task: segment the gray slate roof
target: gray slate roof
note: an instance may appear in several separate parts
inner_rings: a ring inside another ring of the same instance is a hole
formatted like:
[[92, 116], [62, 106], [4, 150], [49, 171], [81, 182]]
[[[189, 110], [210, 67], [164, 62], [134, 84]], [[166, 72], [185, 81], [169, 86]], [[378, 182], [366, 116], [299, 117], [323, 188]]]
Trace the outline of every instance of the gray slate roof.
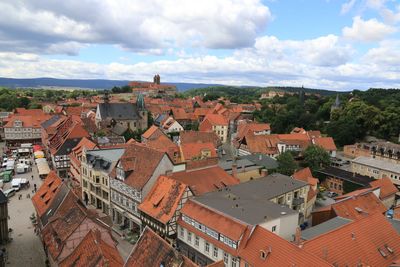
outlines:
[[266, 155], [262, 154], [249, 154], [251, 155], [241, 156], [240, 159], [246, 159], [254, 163], [267, 169], [276, 169], [278, 166], [278, 164], [276, 160]]
[[116, 163], [121, 157], [126, 149], [120, 148], [114, 148], [112, 149], [88, 150], [86, 153], [87, 161], [92, 165], [94, 169], [101, 169], [107, 172], [111, 172], [112, 169]]
[[370, 166], [377, 169], [384, 170], [385, 170], [396, 173], [400, 173], [400, 164], [392, 163], [388, 161], [376, 159], [371, 157], [366, 157], [360, 156], [353, 160], [352, 162], [368, 166]]
[[309, 240], [320, 235], [336, 229], [341, 227], [351, 222], [352, 222], [352, 220], [340, 217], [335, 217], [331, 219], [322, 223], [307, 229], [301, 232], [301, 238], [305, 240]]
[[99, 102], [98, 107], [101, 117], [103, 120], [107, 118], [112, 118], [116, 120], [136, 120], [140, 119], [140, 116], [136, 104], [130, 103], [100, 103]]
[[212, 209], [217, 210], [228, 215], [251, 225], [257, 224], [284, 216], [296, 214], [297, 212], [283, 205], [276, 204], [269, 200], [275, 197], [302, 187], [308, 185], [304, 182], [295, 180], [287, 176], [280, 174], [273, 174], [266, 177], [260, 178], [236, 185], [231, 186], [193, 198], [195, 201]]

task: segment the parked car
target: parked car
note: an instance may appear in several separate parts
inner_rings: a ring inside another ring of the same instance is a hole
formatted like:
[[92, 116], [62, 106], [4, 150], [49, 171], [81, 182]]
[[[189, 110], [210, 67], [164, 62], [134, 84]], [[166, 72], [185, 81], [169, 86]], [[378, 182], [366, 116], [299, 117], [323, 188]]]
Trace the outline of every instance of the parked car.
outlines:
[[321, 192], [325, 192], [327, 189], [323, 186], [319, 186], [319, 191]]
[[14, 188], [10, 188], [10, 189], [3, 191], [4, 195], [8, 198], [16, 194], [16, 190]]

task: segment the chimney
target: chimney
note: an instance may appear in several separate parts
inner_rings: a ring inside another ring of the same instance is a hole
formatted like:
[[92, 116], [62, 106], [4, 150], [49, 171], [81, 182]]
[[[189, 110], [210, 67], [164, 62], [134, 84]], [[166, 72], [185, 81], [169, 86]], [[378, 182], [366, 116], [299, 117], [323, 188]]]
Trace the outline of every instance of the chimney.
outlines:
[[237, 164], [235, 161], [232, 165], [232, 176], [236, 178], [237, 178]]
[[261, 170], [261, 177], [266, 177], [268, 174], [268, 170], [264, 168], [262, 169]]
[[101, 238], [101, 232], [97, 229], [96, 228], [93, 232], [95, 237], [96, 242], [100, 242]]
[[296, 229], [294, 240], [295, 245], [298, 246], [300, 245], [301, 239], [301, 230], [298, 226]]

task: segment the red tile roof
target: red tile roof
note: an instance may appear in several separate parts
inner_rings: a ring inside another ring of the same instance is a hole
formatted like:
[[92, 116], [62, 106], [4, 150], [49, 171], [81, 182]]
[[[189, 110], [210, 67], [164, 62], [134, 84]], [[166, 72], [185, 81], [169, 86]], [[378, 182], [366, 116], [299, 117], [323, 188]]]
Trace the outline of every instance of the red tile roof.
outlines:
[[147, 130], [147, 131], [142, 134], [142, 137], [146, 139], [150, 139], [155, 133], [156, 136], [154, 137], [158, 137], [161, 134], [163, 134], [161, 130], [157, 126], [153, 125]]
[[53, 171], [51, 171], [47, 176], [43, 183], [38, 190], [34, 195], [32, 198], [32, 202], [36, 210], [36, 211], [40, 218], [47, 210], [51, 204], [54, 198], [57, 194], [61, 185], [63, 183], [60, 177]]
[[315, 144], [323, 148], [328, 151], [335, 151], [337, 150], [336, 146], [332, 137], [319, 137], [314, 139]]
[[188, 188], [186, 185], [176, 180], [166, 176], [160, 176], [152, 188], [143, 201], [139, 206], [139, 210], [143, 212], [164, 224], [168, 223], [177, 211], [179, 202], [180, 202], [183, 195]]
[[384, 199], [388, 197], [392, 196], [398, 192], [398, 190], [396, 186], [392, 183], [391, 179], [387, 177], [382, 177], [384, 178], [378, 179], [370, 183], [371, 187], [375, 188], [379, 187], [380, 189], [380, 193], [379, 198], [383, 200]]
[[127, 267], [158, 267], [162, 266], [169, 267], [177, 266], [182, 267], [197, 267], [197, 265], [182, 255], [178, 252], [169, 244], [149, 228], [147, 226], [142, 233], [137, 243], [134, 247], [127, 260], [124, 266]]
[[172, 173], [171, 177], [182, 182], [183, 183], [188, 185], [193, 193], [193, 194], [198, 195], [217, 190], [226, 186], [231, 185], [239, 184], [240, 182], [238, 179], [226, 173], [223, 169], [218, 166], [214, 166], [206, 168], [180, 172]]
[[14, 122], [18, 120], [22, 122], [22, 127], [35, 128], [41, 128], [41, 124], [50, 118], [52, 117], [49, 115], [32, 116], [28, 115], [11, 115], [11, 117], [9, 117], [7, 122], [4, 126], [4, 128], [13, 128], [14, 126]]
[[[166, 154], [158, 150], [150, 148], [138, 143], [135, 143], [127, 145], [125, 151], [120, 159], [118, 164], [122, 165], [123, 169], [126, 173], [126, 176], [124, 182], [128, 185], [140, 190], [145, 186], [153, 174], [155, 170], [158, 166], [162, 159]], [[114, 170], [111, 175], [115, 175], [115, 168]]]
[[313, 177], [312, 173], [310, 168], [307, 167], [297, 171], [293, 174], [293, 178], [303, 181], [307, 183], [312, 186], [316, 186], [317, 185], [319, 180], [318, 179]]
[[182, 161], [186, 161], [202, 159], [203, 157], [203, 153], [209, 153], [210, 155], [206, 157], [214, 158], [218, 157], [217, 152], [216, 154], [216, 149], [213, 144], [214, 143], [185, 143], [180, 146], [181, 151]]
[[257, 132], [266, 131], [267, 131], [271, 130], [270, 125], [270, 124], [265, 123], [247, 122], [248, 121], [240, 123], [239, 123], [237, 131], [237, 137], [238, 139], [242, 139], [245, 135], [249, 134], [253, 134]]
[[386, 208], [382, 202], [377, 198], [373, 192], [366, 192], [344, 199], [332, 204], [331, 206], [336, 215], [337, 216], [353, 220], [363, 218], [370, 214], [378, 213], [382, 214], [386, 212]]
[[18, 115], [27, 116], [34, 116], [32, 117], [40, 116], [44, 116], [45, 114], [42, 109], [30, 109], [20, 108], [16, 108], [14, 113]]
[[180, 142], [181, 144], [192, 143], [197, 143], [195, 142], [202, 143], [207, 143], [211, 142], [213, 143], [215, 147], [217, 147], [221, 145], [221, 141], [219, 137], [217, 136], [215, 132], [211, 132], [191, 131], [184, 131], [180, 132]]
[[242, 142], [247, 145], [247, 150], [252, 153], [260, 153], [269, 155], [273, 155], [278, 154], [277, 143], [278, 145], [279, 140], [278, 135], [259, 135], [247, 134], [244, 138]]
[[175, 163], [180, 162], [180, 157], [179, 159], [180, 153], [179, 146], [176, 144], [163, 133], [162, 134], [157, 137], [158, 138], [151, 139], [145, 142], [145, 145], [151, 148], [159, 150], [159, 151], [167, 153], [170, 157]]
[[[247, 240], [242, 242], [239, 253], [240, 258], [252, 266], [262, 267], [265, 266], [286, 266], [307, 267], [312, 266], [317, 267], [330, 266], [332, 265], [322, 259], [307, 252], [278, 236], [260, 226], [255, 226]], [[264, 260], [261, 256], [261, 250], [267, 254]]]
[[108, 228], [104, 227], [104, 223], [97, 223], [96, 216], [92, 214], [92, 211], [86, 209], [77, 196], [70, 190], [58, 208], [55, 214], [50, 218], [49, 222], [42, 230], [42, 238], [46, 248], [53, 260], [58, 261], [62, 260], [71, 254], [90, 230], [98, 229], [101, 233], [101, 238], [110, 245], [114, 245], [115, 243]]
[[217, 114], [207, 114], [204, 119], [205, 120], [207, 120], [213, 125], [228, 126], [228, 121], [223, 115]]
[[79, 244], [70, 255], [60, 262], [59, 267], [81, 266], [102, 267], [123, 267], [123, 260], [115, 246], [111, 246], [102, 240], [98, 231], [90, 230]]
[[[313, 239], [306, 241], [303, 245], [304, 250], [321, 258], [337, 266], [388, 266], [400, 256], [400, 236], [390, 223], [382, 214], [375, 213], [353, 222], [347, 224], [334, 230], [318, 236]], [[382, 256], [380, 250], [384, 254]]]

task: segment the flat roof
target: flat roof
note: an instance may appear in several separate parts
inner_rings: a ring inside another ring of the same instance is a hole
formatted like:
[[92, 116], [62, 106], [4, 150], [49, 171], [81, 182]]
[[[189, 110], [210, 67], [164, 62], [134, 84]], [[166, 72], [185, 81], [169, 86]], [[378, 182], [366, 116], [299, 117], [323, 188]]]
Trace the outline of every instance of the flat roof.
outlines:
[[356, 184], [363, 186], [369, 186], [369, 183], [375, 180], [375, 179], [371, 177], [353, 173], [342, 169], [330, 166], [328, 166], [323, 169], [317, 172], [323, 174], [337, 178]]
[[293, 179], [290, 177], [280, 174], [272, 174], [267, 176], [236, 185], [228, 186], [217, 191], [207, 193], [193, 199], [194, 201], [249, 224], [253, 225], [273, 219], [298, 213], [284, 205], [273, 203], [271, 199], [288, 192], [307, 186], [307, 183]]
[[304, 230], [305, 231], [301, 231], [301, 238], [304, 240], [309, 240], [320, 235], [331, 231], [341, 227], [351, 222], [352, 222], [352, 220], [340, 217], [335, 217], [318, 225], [317, 225]]
[[396, 173], [400, 173], [400, 164], [392, 163], [388, 161], [384, 160], [380, 160], [375, 158], [369, 157], [360, 156], [360, 157], [355, 158], [352, 162], [372, 167], [378, 169], [385, 170]]

